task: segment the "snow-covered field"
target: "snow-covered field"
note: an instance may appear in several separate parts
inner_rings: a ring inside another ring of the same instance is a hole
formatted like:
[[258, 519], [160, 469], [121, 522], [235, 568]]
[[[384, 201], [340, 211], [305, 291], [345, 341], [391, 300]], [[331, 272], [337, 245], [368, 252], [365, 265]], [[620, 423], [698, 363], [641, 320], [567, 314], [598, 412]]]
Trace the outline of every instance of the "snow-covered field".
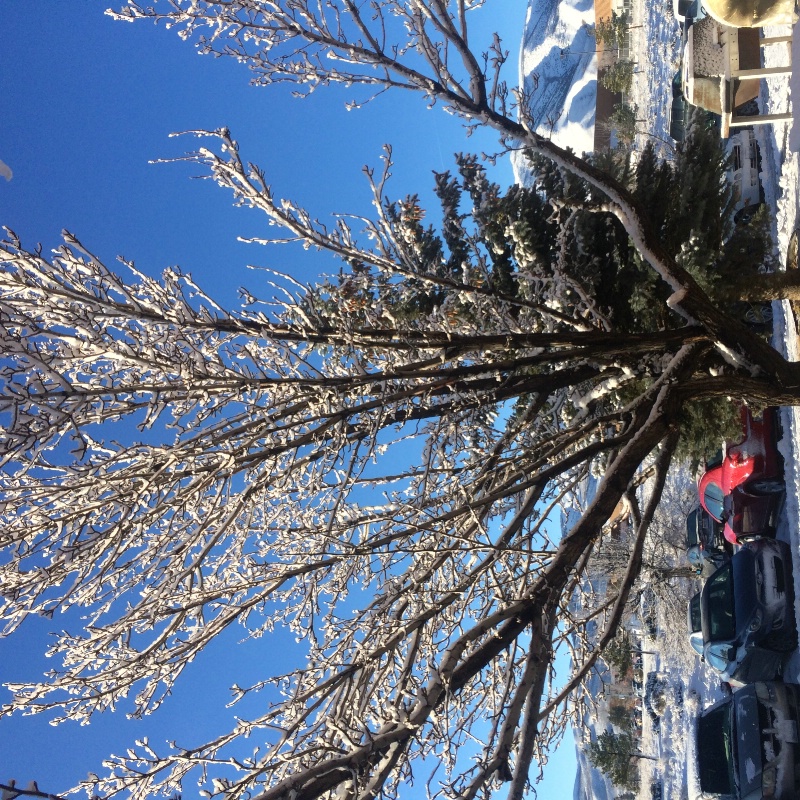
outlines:
[[597, 65], [595, 39], [589, 32], [589, 26], [594, 24], [594, 0], [535, 0], [529, 3], [524, 36], [520, 54], [520, 84], [529, 99], [529, 107], [537, 130], [540, 134], [549, 136], [562, 147], [570, 147], [578, 153], [592, 151], [593, 145]]

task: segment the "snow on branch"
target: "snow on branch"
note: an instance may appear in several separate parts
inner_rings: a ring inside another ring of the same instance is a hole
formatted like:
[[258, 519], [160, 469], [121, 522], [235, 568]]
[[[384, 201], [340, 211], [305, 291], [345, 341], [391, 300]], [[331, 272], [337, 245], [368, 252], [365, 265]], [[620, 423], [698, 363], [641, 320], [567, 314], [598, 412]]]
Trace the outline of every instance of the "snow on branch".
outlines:
[[[404, 777], [417, 753], [439, 752], [458, 786], [459, 751], [485, 717], [487, 693], [504, 718], [507, 688], [528, 670], [525, 652], [503, 655], [537, 613], [540, 590], [558, 559], [539, 504], [554, 503], [590, 461], [603, 461], [631, 438], [630, 410], [585, 413], [571, 422], [552, 413], [577, 385], [603, 384], [625, 362], [657, 361], [684, 336], [614, 336], [600, 330], [577, 331], [524, 305], [537, 332], [525, 332], [503, 295], [474, 294], [487, 309], [484, 324], [459, 328], [437, 313], [361, 319], [289, 292], [273, 313], [224, 310], [176, 268], [153, 280], [125, 261], [118, 275], [70, 234], [52, 257], [27, 249], [11, 234], [1, 249], [0, 304], [5, 353], [2, 388], [4, 470], [0, 476], [3, 510], [0, 618], [7, 636], [32, 613], [52, 617], [79, 607], [87, 618], [82, 632], [62, 634], [50, 650], [64, 663], [45, 683], [12, 685], [16, 697], [4, 710], [49, 711], [80, 720], [132, 697], [135, 716], [157, 709], [187, 664], [228, 627], [241, 624], [256, 636], [284, 624], [308, 645], [308, 666], [275, 681], [289, 693], [283, 704], [203, 746], [160, 754], [147, 745], [114, 760], [103, 791], [143, 797], [160, 786], [173, 791], [196, 766], [231, 760], [230, 749], [243, 733], [259, 729], [284, 731], [258, 758], [236, 761], [239, 777], [224, 793], [237, 797], [265, 781], [275, 796], [304, 775], [312, 794], [342, 779], [341, 763], [361, 763], [391, 787]], [[380, 303], [394, 308], [412, 256], [395, 261], [394, 281], [374, 284]], [[375, 598], [353, 615], [342, 612], [354, 585], [369, 584]], [[554, 620], [569, 566], [548, 592], [546, 620]], [[337, 304], [353, 295], [342, 285], [325, 290]], [[504, 773], [508, 759], [499, 757], [482, 781]], [[515, 725], [497, 727], [498, 742], [514, 740]], [[455, 729], [432, 723], [446, 705]], [[350, 248], [348, 258], [365, 264], [371, 254]], [[539, 667], [522, 685], [541, 686]], [[335, 233], [330, 250], [343, 246]]]

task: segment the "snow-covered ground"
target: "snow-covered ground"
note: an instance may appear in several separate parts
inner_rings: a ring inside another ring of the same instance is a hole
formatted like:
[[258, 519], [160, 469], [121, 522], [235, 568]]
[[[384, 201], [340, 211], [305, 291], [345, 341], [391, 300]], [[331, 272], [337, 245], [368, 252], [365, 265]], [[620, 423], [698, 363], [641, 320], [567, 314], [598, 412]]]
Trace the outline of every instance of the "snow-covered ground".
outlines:
[[[669, 705], [658, 733], [645, 721], [643, 752], [659, 753], [660, 761], [643, 763], [641, 797], [649, 796], [649, 777], [661, 778], [665, 798], [698, 797], [699, 791], [694, 763], [695, 721], [698, 712], [721, 697], [718, 676], [696, 659], [668, 649], [657, 656], [646, 656], [644, 668], [668, 675], [672, 684], [684, 683], [684, 702]], [[780, 262], [784, 263], [789, 241], [797, 226], [800, 126], [782, 122], [755, 127], [756, 135], [762, 154], [762, 180], [766, 201], [773, 210], [773, 232]], [[678, 40], [669, 38], [673, 21], [662, 13], [649, 13], [647, 82], [639, 82], [637, 104], [647, 109], [646, 117], [655, 121], [653, 133], [666, 138], [670, 118], [662, 111], [669, 108], [671, 78], [677, 68]], [[797, 522], [800, 517], [800, 466], [797, 461], [800, 444], [800, 408], [787, 408], [782, 411], [784, 434], [780, 447], [786, 466], [787, 495], [777, 536], [791, 543], [794, 554], [796, 613], [800, 620], [800, 536]], [[764, 82], [760, 102], [762, 112], [774, 113], [787, 111], [793, 98], [800, 96], [800, 73], [790, 76], [773, 77]], [[800, 351], [794, 318], [788, 303], [784, 301], [776, 316], [774, 345], [793, 360], [800, 360]], [[793, 45], [781, 42], [765, 49], [765, 66], [786, 66], [793, 48], [792, 63], [797, 64], [800, 57], [800, 30], [796, 25]], [[795, 652], [785, 667], [785, 680], [800, 682], [800, 652]], [[790, 32], [788, 25], [766, 29], [765, 36], [782, 36]], [[647, 83], [658, 88], [648, 100]]]
[[659, 152], [666, 157], [671, 156], [672, 141], [669, 136], [670, 114], [672, 99], [672, 81], [679, 68], [681, 53], [681, 31], [666, 2], [644, 2], [634, 0], [632, 25], [639, 26], [632, 29], [632, 57], [637, 63], [637, 74], [628, 99], [637, 109], [637, 119], [646, 121], [638, 124], [637, 146], [641, 147], [647, 137], [651, 139]]
[[[791, 236], [798, 226], [798, 177], [800, 152], [800, 126], [790, 122], [767, 125], [757, 128], [757, 136], [762, 153], [762, 175], [767, 203], [774, 209], [773, 230], [780, 258], [784, 262]], [[780, 446], [785, 462], [785, 473], [787, 492], [782, 531], [778, 534], [792, 544], [795, 558], [794, 564], [796, 607], [797, 620], [800, 620], [800, 535], [798, 531], [800, 516], [800, 466], [797, 461], [800, 447], [800, 407], [784, 408], [782, 415], [785, 434]], [[760, 99], [761, 110], [772, 113], [785, 111], [800, 94], [800, 69], [793, 76], [775, 76], [764, 82]], [[776, 334], [775, 346], [792, 360], [800, 360], [800, 348], [795, 321], [788, 302], [781, 304], [780, 325]], [[790, 62], [797, 64], [800, 57], [800, 26], [795, 25], [793, 45], [785, 43], [774, 44], [765, 49], [765, 66], [783, 66]], [[800, 682], [800, 653], [795, 652], [785, 669], [784, 679]], [[767, 36], [780, 36], [789, 33], [789, 26], [777, 26], [764, 30]]]
[[[594, 21], [593, 0], [531, 0], [520, 62], [520, 81], [531, 97], [533, 116], [540, 132], [579, 152], [592, 149], [594, 126], [594, 99], [597, 71], [593, 40], [585, 27]], [[650, 780], [661, 781], [664, 798], [694, 798], [699, 795], [693, 755], [696, 714], [720, 697], [719, 678], [687, 649], [664, 647], [659, 654], [645, 654], [642, 672], [662, 675], [670, 688], [658, 730], [644, 714], [642, 751], [658, 755], [658, 761], [642, 761], [640, 798], [650, 798]], [[672, 146], [668, 135], [672, 79], [680, 65], [680, 27], [668, 10], [669, 4], [634, 0], [633, 19], [632, 56], [640, 68], [629, 99], [638, 107], [638, 117], [647, 121], [647, 131], [638, 136], [638, 147], [650, 136], [668, 158]], [[773, 209], [773, 233], [780, 263], [784, 263], [790, 238], [798, 226], [798, 174], [800, 170], [800, 125], [780, 122], [754, 128], [762, 155], [762, 180], [767, 204]], [[786, 466], [787, 497], [777, 535], [793, 545], [796, 611], [800, 621], [800, 468], [797, 461], [800, 448], [800, 407], [782, 410], [784, 435], [780, 445]], [[759, 102], [762, 113], [785, 112], [800, 95], [800, 67], [793, 74], [764, 80]], [[776, 308], [775, 346], [793, 360], [800, 360], [800, 351], [794, 318], [787, 302]], [[575, 798], [604, 798], [612, 796], [611, 787], [579, 753]], [[765, 67], [800, 63], [800, 26], [794, 26], [794, 42], [773, 44], [764, 50]], [[785, 668], [784, 679], [800, 682], [800, 652], [794, 653]], [[789, 25], [766, 28], [765, 36], [782, 36], [790, 32]]]

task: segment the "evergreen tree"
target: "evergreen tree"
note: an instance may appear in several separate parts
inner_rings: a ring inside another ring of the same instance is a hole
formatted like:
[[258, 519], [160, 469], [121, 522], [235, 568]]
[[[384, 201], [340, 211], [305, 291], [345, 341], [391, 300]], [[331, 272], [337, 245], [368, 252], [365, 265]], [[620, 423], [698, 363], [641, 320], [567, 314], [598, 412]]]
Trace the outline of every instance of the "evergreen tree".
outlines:
[[616, 50], [620, 50], [624, 44], [625, 36], [629, 28], [630, 17], [627, 11], [619, 15], [613, 10], [611, 16], [596, 23], [591, 31], [597, 42], [602, 43], [606, 49]]
[[[456, 156], [456, 173], [437, 173], [435, 190], [441, 207], [442, 225], [438, 231], [426, 223], [416, 195], [384, 204], [384, 217], [396, 240], [406, 243], [416, 264], [402, 283], [388, 282], [379, 272], [358, 264], [312, 291], [305, 300], [307, 308], [330, 324], [362, 322], [376, 305], [395, 320], [420, 324], [442, 313], [453, 324], [476, 325], [482, 314], [480, 297], [473, 292], [454, 292], [453, 288], [476, 283], [509, 301], [509, 314], [518, 314], [518, 298], [555, 305], [568, 318], [588, 303], [599, 326], [632, 332], [654, 332], [685, 324], [664, 302], [652, 303], [654, 296], [666, 300], [669, 290], [638, 254], [619, 218], [605, 210], [605, 196], [542, 157], [530, 156], [533, 185], [501, 190], [474, 156]], [[651, 143], [646, 144], [634, 168], [625, 148], [593, 155], [593, 164], [609, 173], [647, 208], [664, 248], [724, 303], [725, 271], [754, 275], [771, 250], [768, 227], [758, 215], [745, 231], [733, 230], [731, 193], [725, 178], [726, 158], [717, 135], [702, 116], [695, 117], [673, 163], [660, 159]], [[706, 399], [687, 405], [682, 413], [680, 454], [699, 462], [736, 428], [734, 408], [722, 399]]]
[[609, 722], [616, 728], [624, 732], [631, 732], [633, 728], [633, 721], [629, 709], [619, 703], [610, 705], [609, 712]]
[[601, 733], [589, 746], [588, 757], [592, 764], [609, 778], [615, 786], [624, 787], [630, 787], [633, 783], [632, 759], [636, 754], [633, 736], [628, 732], [617, 733], [608, 730]]
[[629, 146], [634, 141], [636, 134], [637, 112], [638, 110], [636, 105], [629, 105], [625, 103], [620, 103], [614, 110], [610, 116], [610, 127], [615, 133], [619, 141]]
[[611, 92], [625, 94], [630, 92], [635, 66], [634, 62], [626, 60], [620, 60], [605, 69], [600, 76], [600, 83]]
[[609, 778], [615, 786], [630, 788], [635, 785], [636, 771], [633, 765], [632, 759], [655, 759], [639, 752], [633, 734], [626, 731], [616, 733], [607, 729], [589, 744], [588, 757], [592, 764]]
[[633, 663], [633, 648], [629, 636], [626, 631], [621, 630], [615, 639], [607, 646], [603, 652], [603, 657], [607, 664], [616, 669], [617, 673], [621, 676], [625, 675], [631, 667]]

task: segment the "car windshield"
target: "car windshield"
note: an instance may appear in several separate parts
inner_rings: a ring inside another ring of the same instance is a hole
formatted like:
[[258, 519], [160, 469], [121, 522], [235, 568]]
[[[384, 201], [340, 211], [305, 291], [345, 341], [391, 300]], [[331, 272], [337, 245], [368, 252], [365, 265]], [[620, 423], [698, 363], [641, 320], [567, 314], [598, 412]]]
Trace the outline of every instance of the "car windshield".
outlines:
[[733, 760], [731, 746], [732, 738], [732, 703], [728, 702], [723, 705], [699, 717], [697, 734], [700, 788], [703, 793], [728, 795], [734, 792]]
[[733, 579], [732, 566], [728, 563], [714, 574], [708, 581], [703, 591], [708, 618], [706, 622], [709, 641], [730, 641], [735, 639], [735, 625]]
[[722, 490], [718, 483], [710, 481], [705, 488], [704, 492], [703, 503], [707, 511], [718, 521], [722, 521], [723, 511], [723, 505], [724, 495]]

